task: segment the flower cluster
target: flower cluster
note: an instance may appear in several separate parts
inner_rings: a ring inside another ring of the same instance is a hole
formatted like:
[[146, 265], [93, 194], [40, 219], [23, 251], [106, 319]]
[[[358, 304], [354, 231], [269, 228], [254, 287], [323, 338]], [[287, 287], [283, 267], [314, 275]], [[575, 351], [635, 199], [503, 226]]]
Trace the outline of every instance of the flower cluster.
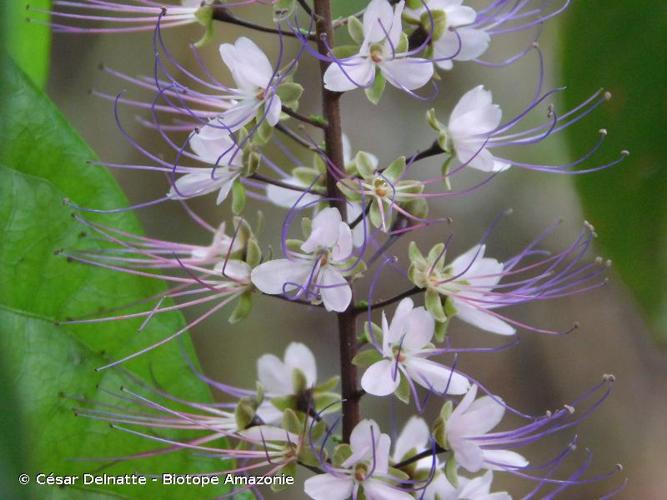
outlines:
[[[612, 375], [569, 404], [538, 416], [527, 415], [510, 406], [457, 364], [460, 356], [503, 351], [519, 342], [522, 331], [557, 335], [575, 330], [576, 325], [524, 325], [506, 311], [515, 306], [583, 293], [604, 285], [608, 261], [588, 256], [595, 232], [587, 222], [579, 235], [560, 252], [551, 253], [540, 247], [555, 225], [503, 260], [490, 249], [495, 222], [471, 249], [456, 255], [452, 236], [423, 252], [416, 240], [422, 231], [447, 219], [433, 214], [432, 200], [486, 189], [496, 175], [517, 175], [518, 169], [559, 174], [584, 174], [614, 166], [629, 154], [625, 151], [613, 163], [588, 165], [608, 134], [603, 129], [589, 151], [567, 164], [528, 163], [512, 157], [518, 146], [534, 146], [582, 120], [612, 96], [602, 89], [571, 110], [560, 112], [547, 101], [561, 89], [544, 90], [543, 58], [536, 43], [498, 63], [481, 59], [497, 37], [538, 28], [566, 8], [569, 2], [494, 0], [476, 10], [459, 0], [369, 0], [355, 16], [333, 18], [330, 0], [216, 1], [55, 1], [51, 24], [59, 32], [85, 34], [153, 30], [154, 75], [140, 78], [106, 67], [103, 71], [131, 86], [138, 96], [95, 93], [113, 102], [116, 121], [130, 144], [146, 159], [146, 164], [97, 163], [104, 166], [163, 174], [166, 183], [163, 196], [130, 208], [177, 202], [208, 236], [204, 243], [166, 241], [125, 232], [87, 218], [84, 214], [121, 212], [71, 205], [79, 222], [97, 236], [95, 245], [62, 250], [70, 260], [168, 282], [167, 290], [146, 300], [144, 311], [67, 319], [78, 324], [142, 317], [141, 330], [159, 313], [206, 305], [208, 309], [175, 333], [101, 368], [109, 368], [158, 348], [220, 311], [234, 324], [250, 314], [254, 295], [265, 294], [295, 308], [305, 306], [336, 314], [339, 328], [341, 373], [319, 383], [316, 358], [306, 344], [289, 343], [282, 359], [268, 353], [258, 358], [254, 389], [234, 387], [212, 380], [193, 369], [194, 375], [226, 396], [218, 403], [192, 402], [136, 381], [143, 391], [124, 390], [121, 400], [138, 408], [83, 402], [79, 414], [113, 423], [119, 429], [169, 447], [148, 453], [188, 451], [232, 461], [235, 474], [295, 475], [298, 466], [313, 473], [302, 486], [312, 499], [511, 499], [510, 492], [493, 492], [494, 475], [507, 474], [534, 484], [526, 498], [552, 498], [571, 487], [605, 479], [614, 474], [586, 475], [591, 461], [587, 453], [576, 467], [562, 465], [576, 455], [576, 434], [544, 464], [530, 461], [528, 445], [552, 435], [569, 433], [609, 396]], [[535, 51], [540, 59], [534, 95], [521, 111], [508, 119], [483, 84], [464, 93], [449, 113], [425, 106], [424, 115], [431, 132], [424, 150], [389, 158], [381, 151], [354, 151], [342, 130], [340, 98], [362, 88], [370, 104], [380, 108], [387, 84], [421, 102], [434, 100], [441, 80], [468, 61], [489, 67], [506, 66]], [[361, 415], [361, 397], [394, 398], [417, 411], [399, 431], [383, 432], [379, 421]], [[194, 23], [202, 24], [205, 34], [192, 48], [192, 65], [179, 62], [161, 35], [163, 29]], [[120, 114], [122, 106], [140, 113], [139, 121], [163, 140], [165, 151], [150, 151], [126, 132]], [[454, 330], [459, 322], [513, 340], [501, 346], [457, 347]], [[253, 224], [246, 213], [249, 199], [275, 212], [283, 211], [279, 248], [270, 248], [271, 234], [263, 237], [261, 211]], [[205, 65], [198, 48], [216, 39], [218, 22], [245, 27], [244, 37], [219, 42], [214, 71]], [[375, 297], [379, 281], [388, 267], [398, 271], [407, 287], [384, 301]], [[189, 199], [208, 196], [229, 216], [210, 224], [189, 207]], [[239, 16], [246, 3], [270, 10], [274, 23], [262, 26]], [[322, 112], [303, 113], [299, 110], [302, 94], [324, 94]], [[252, 37], [254, 31], [276, 35], [277, 56], [268, 55]], [[318, 61], [322, 73], [315, 84], [300, 78], [299, 66]], [[441, 175], [430, 179], [418, 165], [426, 158], [442, 159]], [[455, 174], [472, 169], [483, 178], [471, 186], [455, 186]], [[198, 437], [181, 442], [160, 433], [169, 429], [197, 431]], [[410, 236], [407, 255], [391, 254], [395, 241]], [[334, 34], [346, 29], [350, 45], [335, 45]], [[528, 117], [542, 110], [547, 118], [535, 126]], [[286, 36], [297, 42], [293, 53], [284, 42]], [[228, 85], [213, 76], [226, 71]]]

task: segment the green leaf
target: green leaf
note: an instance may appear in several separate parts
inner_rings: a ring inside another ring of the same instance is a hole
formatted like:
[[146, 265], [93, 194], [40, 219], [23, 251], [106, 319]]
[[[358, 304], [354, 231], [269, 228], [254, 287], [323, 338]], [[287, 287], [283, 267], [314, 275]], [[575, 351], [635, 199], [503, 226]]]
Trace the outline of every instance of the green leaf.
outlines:
[[246, 318], [252, 309], [252, 292], [244, 292], [239, 298], [236, 306], [231, 314], [228, 319], [229, 324], [234, 324], [239, 322]]
[[[58, 474], [77, 474], [99, 470], [100, 462], [77, 461], [72, 458], [123, 456], [161, 447], [138, 437], [112, 429], [105, 423], [73, 416], [72, 408], [79, 404], [71, 398], [118, 404], [127, 411], [127, 404], [110, 395], [126, 382], [125, 370], [148, 381], [152, 373], [160, 385], [177, 396], [204, 402], [211, 400], [207, 388], [195, 379], [185, 364], [178, 344], [174, 342], [125, 364], [123, 370], [94, 371], [99, 366], [132, 353], [178, 330], [184, 324], [180, 314], [172, 313], [156, 316], [139, 336], [136, 332], [143, 320], [119, 321], [93, 325], [56, 325], [56, 320], [96, 313], [99, 309], [123, 306], [160, 292], [165, 287], [156, 281], [69, 262], [55, 251], [82, 245], [92, 249], [101, 245], [76, 222], [61, 201], [66, 196], [79, 205], [106, 208], [124, 207], [128, 202], [107, 171], [84, 164], [95, 155], [69, 126], [46, 97], [40, 93], [17, 67], [5, 60], [0, 98], [5, 119], [0, 124], [0, 203], [0, 223], [4, 231], [0, 244], [0, 345], [24, 416], [30, 472], [52, 471]], [[221, 464], [185, 453], [175, 453], [153, 458], [104, 464], [108, 474], [166, 471], [199, 472], [215, 470]], [[136, 218], [128, 213], [104, 218], [104, 222], [126, 231], [140, 231]], [[158, 482], [140, 489], [131, 489], [132, 498], [156, 498], [162, 489]], [[87, 494], [68, 488], [48, 490], [48, 498], [82, 498]], [[187, 488], [164, 488], [180, 498], [200, 498], [202, 492]], [[109, 490], [130, 495], [127, 486], [104, 486]], [[190, 343], [184, 338], [185, 352], [192, 352]], [[208, 490], [211, 495], [224, 492], [223, 488]], [[178, 437], [175, 433], [163, 432], [162, 436]], [[47, 496], [46, 490], [40, 490], [40, 497]]]
[[363, 43], [364, 37], [364, 30], [362, 22], [357, 18], [353, 16], [349, 16], [347, 22], [347, 27], [350, 37], [355, 43], [359, 44]]
[[442, 300], [439, 294], [436, 290], [430, 288], [426, 290], [425, 299], [425, 307], [431, 314], [438, 323], [445, 323], [447, 319], [444, 308], [442, 304]]
[[376, 349], [372, 348], [358, 352], [353, 358], [352, 363], [356, 366], [364, 368], [369, 366], [383, 359], [383, 355], [376, 350]]
[[397, 374], [398, 377], [400, 377], [400, 381], [399, 385], [394, 393], [397, 398], [402, 402], [409, 405], [411, 395], [409, 383], [407, 377], [403, 376], [399, 371]]
[[280, 98], [283, 105], [290, 107], [296, 107], [297, 104], [302, 95], [304, 90], [303, 86], [295, 82], [288, 81], [284, 83], [279, 86], [276, 92]]
[[[596, 141], [595, 131], [603, 127], [610, 132], [602, 153], [585, 164], [591, 166], [616, 158], [621, 150], [631, 150], [632, 156], [622, 164], [606, 171], [575, 177], [587, 217], [600, 235], [598, 243], [605, 256], [613, 259], [615, 268], [634, 294], [648, 316], [660, 340], [667, 341], [667, 195], [667, 169], [663, 167], [667, 152], [667, 142], [664, 135], [666, 65], [662, 62], [667, 52], [667, 31], [664, 26], [667, 15], [667, 3], [648, 0], [618, 0], [613, 2], [591, 0], [585, 3], [575, 2], [566, 17], [563, 59], [568, 90], [565, 94], [570, 107], [577, 105], [595, 89], [605, 87], [613, 94], [612, 100], [583, 121], [585, 126], [571, 128], [569, 137], [575, 151], [581, 154]], [[604, 11], [605, 23], [595, 23], [592, 13]], [[627, 40], [641, 40], [641, 50], [631, 50]]]
[[388, 179], [393, 182], [397, 181], [403, 174], [407, 166], [406, 163], [406, 159], [404, 156], [400, 156], [395, 160], [384, 170], [383, 175]]
[[381, 98], [384, 91], [386, 85], [386, 81], [381, 71], [377, 70], [373, 85], [365, 89], [365, 93], [369, 101], [373, 104], [377, 105]]
[[51, 0], [8, 0], [0, 10], [3, 20], [2, 30], [4, 34], [7, 51], [38, 87], [43, 88], [48, 78], [51, 41], [51, 35], [50, 30], [46, 23], [49, 19], [48, 14], [34, 12], [35, 10], [48, 11], [51, 6]]
[[237, 216], [241, 214], [245, 208], [246, 202], [246, 193], [244, 185], [239, 180], [235, 180], [232, 186], [232, 201], [231, 205], [232, 213]]
[[[333, 52], [334, 56], [339, 59], [343, 59], [351, 57], [357, 55], [359, 51], [359, 47], [356, 45], [341, 45], [334, 47]], [[337, 64], [336, 62], [331, 64]]]

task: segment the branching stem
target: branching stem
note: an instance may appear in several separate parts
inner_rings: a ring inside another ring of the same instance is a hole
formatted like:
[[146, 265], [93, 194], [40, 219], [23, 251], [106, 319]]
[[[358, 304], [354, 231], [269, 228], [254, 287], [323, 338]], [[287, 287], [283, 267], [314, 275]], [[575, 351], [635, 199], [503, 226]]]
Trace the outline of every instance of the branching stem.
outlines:
[[[357, 385], [357, 369], [351, 362], [357, 351], [356, 334], [356, 315], [352, 300], [349, 308], [338, 315], [338, 325], [339, 333], [343, 420], [342, 439], [348, 442], [352, 430], [360, 420], [359, 403], [359, 393]], [[327, 125], [324, 129], [326, 155], [330, 164], [326, 181], [327, 195], [331, 201], [331, 206], [337, 207], [346, 221], [346, 202], [344, 197], [339, 191], [336, 184], [336, 178], [332, 171], [333, 168], [344, 169], [341, 114], [340, 109], [340, 93], [328, 91], [322, 84], [322, 106]], [[318, 50], [320, 54], [327, 55], [329, 50], [334, 44], [334, 33], [331, 6], [331, 0], [314, 0], [314, 13], [316, 24]], [[322, 78], [328, 66], [328, 62], [321, 61], [320, 66]]]

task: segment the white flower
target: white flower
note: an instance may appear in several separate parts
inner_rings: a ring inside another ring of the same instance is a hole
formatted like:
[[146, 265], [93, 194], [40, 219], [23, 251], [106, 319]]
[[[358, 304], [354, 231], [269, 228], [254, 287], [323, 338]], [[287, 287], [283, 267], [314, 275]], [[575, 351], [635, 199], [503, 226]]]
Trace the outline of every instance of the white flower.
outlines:
[[529, 463], [523, 456], [513, 451], [493, 448], [487, 448], [484, 446], [493, 446], [493, 439], [481, 439], [500, 423], [504, 415], [505, 410], [504, 406], [489, 396], [484, 396], [476, 400], [477, 388], [475, 384], [468, 392], [454, 410], [446, 422], [446, 438], [458, 464], [469, 472], [475, 473], [482, 469], [499, 470], [524, 467]]
[[298, 369], [304, 375], [308, 389], [314, 388], [317, 378], [317, 370], [315, 357], [310, 349], [305, 344], [293, 342], [288, 345], [283, 360], [272, 354], [262, 355], [257, 362], [257, 372], [258, 380], [265, 391], [266, 398], [257, 409], [257, 415], [266, 423], [280, 423], [283, 413], [270, 402], [271, 398], [296, 394], [299, 389], [293, 385], [293, 372]]
[[311, 498], [318, 500], [345, 500], [351, 497], [356, 498], [361, 487], [367, 500], [411, 500], [415, 498], [405, 491], [400, 490], [392, 484], [393, 480], [389, 473], [389, 449], [391, 444], [389, 436], [381, 433], [378, 424], [372, 420], [363, 420], [353, 428], [350, 438], [350, 445], [352, 453], [340, 466], [330, 473], [316, 475], [306, 480], [304, 484], [305, 493]]
[[302, 343], [292, 342], [286, 349], [283, 360], [272, 354], [264, 354], [257, 360], [257, 372], [259, 381], [265, 390], [265, 394], [269, 397], [283, 396], [295, 394], [297, 390], [293, 385], [293, 370], [300, 370], [307, 381], [307, 388], [313, 388], [317, 379], [316, 359], [310, 349]]
[[463, 0], [426, 0], [426, 5], [415, 9], [408, 9], [405, 15], [418, 22], [425, 13], [429, 12], [441, 11], [445, 12], [446, 25], [442, 36], [432, 42], [433, 50], [433, 59], [436, 65], [445, 71], [453, 68], [453, 61], [469, 61], [478, 58], [488, 49], [491, 39], [490, 35], [482, 29], [478, 29], [471, 26], [477, 18], [477, 12], [471, 7], [462, 5]]
[[366, 392], [378, 396], [384, 396], [394, 393], [399, 386], [402, 375], [422, 386], [437, 393], [462, 394], [468, 390], [469, 383], [466, 378], [447, 367], [425, 358], [432, 354], [433, 347], [430, 343], [434, 334], [435, 322], [432, 316], [422, 307], [414, 308], [413, 300], [407, 298], [399, 302], [390, 326], [384, 313], [382, 319], [382, 351], [383, 359], [372, 364], [362, 376], [361, 385]]
[[198, 265], [202, 265], [225, 258], [230, 254], [242, 249], [243, 245], [238, 238], [234, 239], [226, 234], [226, 223], [222, 222], [214, 233], [211, 244], [207, 246], [193, 246], [191, 252], [191, 258], [197, 261]]
[[226, 111], [214, 119], [222, 127], [229, 132], [236, 131], [253, 119], [260, 107], [264, 104], [267, 123], [273, 126], [279, 121], [282, 105], [281, 100], [271, 87], [275, 72], [273, 67], [264, 53], [254, 42], [245, 37], [241, 37], [233, 44], [226, 43], [220, 45], [219, 51], [224, 62], [228, 67], [237, 86], [233, 91], [233, 95], [237, 101]]
[[[297, 207], [314, 207], [321, 198], [321, 196], [317, 194], [309, 192], [305, 193], [300, 191], [290, 189], [272, 184], [267, 184], [266, 189], [266, 194], [268, 201], [279, 207], [289, 209]], [[280, 179], [282, 183], [299, 188], [305, 189], [311, 187], [296, 176], [290, 176], [285, 178]]]
[[512, 497], [506, 492], [499, 492], [491, 493], [490, 490], [493, 479], [493, 473], [490, 469], [484, 475], [470, 479], [459, 477], [459, 490], [456, 498], [463, 500], [512, 500]]
[[[434, 473], [431, 480], [420, 495], [421, 500], [512, 500], [506, 492], [490, 494], [490, 489], [493, 478], [493, 474], [491, 470], [482, 476], [471, 479], [458, 475], [458, 489], [449, 482], [442, 469], [444, 464], [439, 460], [438, 456], [429, 455], [416, 461], [416, 469], [429, 472], [433, 469]], [[394, 463], [399, 463], [415, 454], [432, 447], [432, 440], [430, 430], [424, 419], [413, 415], [408, 421], [395, 441], [392, 459]]]
[[237, 283], [244, 284], [250, 284], [251, 267], [246, 262], [235, 259], [223, 260], [214, 265], [214, 271], [226, 278]]
[[374, 81], [377, 68], [381, 71], [386, 80], [398, 89], [413, 90], [421, 87], [430, 81], [433, 74], [432, 62], [422, 58], [411, 57], [405, 53], [396, 53], [402, 33], [401, 17], [404, 7], [403, 0], [393, 7], [385, 0], [372, 0], [366, 8], [363, 19], [364, 38], [358, 54], [330, 64], [324, 76], [324, 84], [327, 89], [340, 92], [351, 90], [360, 87], [369, 87]]
[[334, 208], [326, 208], [312, 220], [312, 231], [309, 237], [301, 246], [302, 253], [292, 253], [290, 259], [277, 259], [262, 264], [252, 271], [252, 281], [258, 289], [267, 294], [275, 295], [298, 291], [299, 295], [311, 301], [321, 300], [328, 311], [344, 312], [351, 302], [352, 292], [349, 284], [344, 276], [353, 250], [352, 234], [349, 226], [343, 222], [339, 211]]
[[[317, 212], [317, 201], [321, 199], [321, 196], [313, 193], [305, 193], [271, 184], [267, 184], [266, 189], [266, 195], [268, 200], [275, 205], [284, 208], [290, 209], [298, 207], [314, 207]], [[361, 204], [357, 202], [351, 202], [348, 200], [346, 213], [346, 221], [349, 225], [356, 220], [363, 212]], [[359, 222], [352, 230], [353, 236], [353, 243], [355, 247], [360, 247], [364, 244], [365, 238], [365, 231], [363, 222]], [[343, 157], [344, 165], [347, 165], [353, 161], [351, 146], [347, 136], [343, 133], [342, 137], [343, 147]], [[285, 178], [281, 179], [282, 183], [305, 189], [309, 187], [307, 183], [295, 176], [290, 176]], [[369, 159], [376, 167], [379, 163], [378, 158], [374, 154], [367, 153]]]
[[176, 180], [166, 197], [174, 200], [191, 198], [218, 191], [216, 203], [221, 204], [227, 197], [235, 180], [239, 177], [242, 164], [242, 155], [233, 139], [226, 131], [210, 126], [205, 126], [198, 132], [191, 134], [189, 141], [190, 147], [200, 161], [215, 166], [211, 168], [180, 167], [177, 172], [188, 172]]
[[487, 147], [490, 138], [502, 121], [502, 112], [500, 107], [492, 103], [492, 94], [481, 85], [467, 92], [457, 103], [450, 116], [448, 128], [448, 133], [455, 155], [461, 163], [485, 172], [497, 172], [505, 170], [512, 166], [504, 160], [496, 158]]
[[477, 245], [455, 259], [446, 270], [449, 275], [456, 277], [453, 281], [448, 281], [436, 287], [438, 291], [449, 297], [457, 312], [456, 317], [476, 327], [492, 333], [503, 335], [512, 335], [517, 332], [514, 327], [488, 311], [499, 304], [494, 304], [492, 291], [503, 276], [504, 265], [493, 258], [484, 257], [486, 245]]

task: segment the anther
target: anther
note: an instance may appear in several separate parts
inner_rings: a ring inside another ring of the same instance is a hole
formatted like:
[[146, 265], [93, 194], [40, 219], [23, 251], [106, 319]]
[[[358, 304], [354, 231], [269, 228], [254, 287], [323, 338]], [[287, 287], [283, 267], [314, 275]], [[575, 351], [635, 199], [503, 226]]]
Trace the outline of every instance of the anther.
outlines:
[[574, 414], [575, 412], [575, 408], [573, 406], [569, 405], [565, 405], [563, 406], [570, 414]]
[[606, 101], [607, 101], [611, 100], [612, 96], [612, 93], [608, 91], [605, 91], [603, 96]]
[[628, 150], [622, 150], [621, 153], [622, 156], [626, 157], [630, 156], [630, 151]]
[[618, 472], [622, 472], [624, 469], [623, 465], [619, 463], [615, 465], [615, 466], [618, 471]]
[[605, 128], [599, 130], [599, 134], [603, 136], [607, 136], [608, 134], [608, 133], [607, 129], [603, 129]]
[[603, 381], [613, 383], [617, 380], [616, 379], [615, 375], [611, 374], [604, 374], [603, 377]]

